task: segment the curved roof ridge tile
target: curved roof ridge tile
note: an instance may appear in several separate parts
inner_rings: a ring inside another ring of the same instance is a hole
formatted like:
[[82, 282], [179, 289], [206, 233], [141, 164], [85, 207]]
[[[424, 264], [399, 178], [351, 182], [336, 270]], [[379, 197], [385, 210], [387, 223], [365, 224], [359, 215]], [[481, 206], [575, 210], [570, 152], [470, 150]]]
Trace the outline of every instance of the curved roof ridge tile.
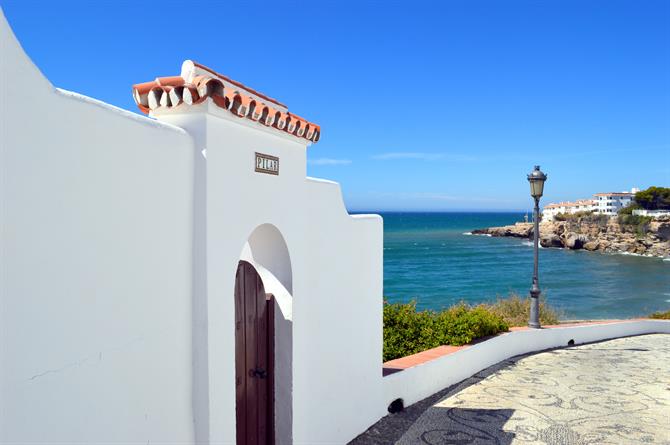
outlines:
[[[133, 85], [133, 97], [140, 110], [146, 114], [153, 110], [164, 108], [172, 108], [182, 105], [194, 105], [204, 102], [207, 98], [211, 98], [215, 105], [234, 114], [238, 117], [251, 120], [268, 127], [272, 127], [278, 130], [316, 143], [320, 136], [320, 127], [295, 114], [275, 108], [274, 104], [286, 110], [286, 106], [275, 100], [241, 84], [202, 65], [192, 62], [195, 66], [212, 74], [216, 77], [204, 75], [195, 75], [190, 83], [182, 76], [159, 77], [152, 81]], [[227, 83], [239, 88], [231, 88]]]

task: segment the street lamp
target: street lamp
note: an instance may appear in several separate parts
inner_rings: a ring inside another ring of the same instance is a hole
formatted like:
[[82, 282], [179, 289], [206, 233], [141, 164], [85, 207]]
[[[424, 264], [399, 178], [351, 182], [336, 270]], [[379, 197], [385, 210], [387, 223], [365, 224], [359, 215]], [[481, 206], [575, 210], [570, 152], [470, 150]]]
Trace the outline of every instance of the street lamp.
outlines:
[[534, 242], [534, 269], [532, 285], [530, 292], [531, 301], [530, 304], [530, 317], [528, 325], [532, 328], [540, 328], [539, 313], [539, 297], [541, 292], [539, 288], [538, 277], [539, 233], [539, 202], [543, 192], [544, 184], [548, 176], [540, 170], [540, 166], [535, 166], [533, 171], [527, 177], [530, 185], [531, 195], [534, 198], [535, 204], [533, 217], [534, 221], [534, 228], [533, 232]]

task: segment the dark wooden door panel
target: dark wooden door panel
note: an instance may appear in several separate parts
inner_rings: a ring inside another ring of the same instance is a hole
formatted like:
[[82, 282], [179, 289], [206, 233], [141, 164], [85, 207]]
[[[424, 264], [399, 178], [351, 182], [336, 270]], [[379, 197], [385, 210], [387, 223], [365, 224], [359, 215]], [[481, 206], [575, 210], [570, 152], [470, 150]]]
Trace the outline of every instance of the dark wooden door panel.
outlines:
[[257, 332], [256, 345], [257, 349], [256, 360], [256, 365], [259, 372], [256, 378], [258, 389], [258, 429], [259, 443], [267, 443], [268, 433], [268, 402], [269, 398], [268, 389], [268, 367], [267, 314], [267, 306], [266, 297], [262, 282], [259, 277], [257, 281], [255, 300], [257, 311], [256, 317], [257, 325]]
[[236, 399], [237, 445], [262, 445], [274, 443], [273, 406], [273, 364], [274, 352], [272, 347], [274, 342], [274, 333], [269, 329], [273, 324], [273, 301], [266, 296], [261, 278], [251, 264], [241, 261], [238, 267], [235, 291]]
[[243, 445], [246, 441], [247, 432], [246, 427], [246, 389], [247, 381], [246, 377], [245, 318], [245, 309], [244, 300], [245, 292], [244, 288], [245, 284], [245, 268], [240, 264], [237, 270], [235, 288], [235, 353], [236, 375], [236, 407], [237, 445]]
[[246, 393], [246, 416], [247, 444], [250, 445], [258, 444], [259, 416], [259, 407], [258, 401], [260, 393], [260, 379], [256, 376], [258, 360], [258, 339], [259, 335], [258, 330], [257, 295], [258, 280], [257, 275], [251, 266], [247, 263], [244, 264], [245, 274], [244, 288], [245, 320], [245, 331], [246, 337], [245, 341], [247, 378]]

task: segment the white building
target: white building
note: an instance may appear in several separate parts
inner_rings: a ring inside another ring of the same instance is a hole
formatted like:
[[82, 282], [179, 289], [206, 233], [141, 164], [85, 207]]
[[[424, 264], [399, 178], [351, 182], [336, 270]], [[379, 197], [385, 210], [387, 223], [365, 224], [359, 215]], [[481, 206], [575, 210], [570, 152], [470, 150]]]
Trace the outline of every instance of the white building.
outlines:
[[634, 188], [629, 192], [621, 192], [597, 193], [593, 196], [596, 201], [596, 207], [595, 211], [600, 214], [611, 215], [616, 215], [618, 211], [631, 203], [639, 189]]
[[550, 221], [554, 220], [557, 214], [572, 214], [580, 212], [591, 212], [608, 215], [616, 215], [621, 208], [625, 207], [631, 203], [639, 189], [635, 188], [628, 192], [597, 193], [593, 195], [593, 199], [583, 199], [571, 202], [550, 203], [543, 208], [542, 217], [543, 221]]
[[585, 199], [572, 202], [551, 203], [545, 206], [542, 213], [542, 220], [547, 221], [554, 221], [556, 214], [574, 214], [580, 212], [587, 212], [594, 211], [596, 207], [596, 201], [594, 200]]

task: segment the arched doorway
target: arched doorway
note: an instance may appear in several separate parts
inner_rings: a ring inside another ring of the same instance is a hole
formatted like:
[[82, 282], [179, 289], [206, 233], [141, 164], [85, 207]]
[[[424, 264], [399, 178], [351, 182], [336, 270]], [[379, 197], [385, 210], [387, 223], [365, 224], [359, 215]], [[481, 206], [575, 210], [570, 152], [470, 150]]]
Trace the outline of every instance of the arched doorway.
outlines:
[[273, 303], [270, 308], [274, 313], [273, 325], [274, 343], [270, 345], [273, 349], [274, 416], [274, 439], [276, 443], [287, 444], [292, 443], [293, 409], [293, 300], [292, 292], [293, 286], [293, 269], [287, 243], [279, 229], [272, 224], [265, 223], [258, 226], [251, 232], [240, 253], [239, 261], [249, 263], [261, 278], [265, 293], [272, 293]]
[[235, 287], [235, 349], [236, 371], [236, 421], [238, 445], [257, 444], [274, 444], [274, 302], [271, 294], [266, 294], [262, 279], [252, 264], [246, 261], [240, 261], [237, 269]]

